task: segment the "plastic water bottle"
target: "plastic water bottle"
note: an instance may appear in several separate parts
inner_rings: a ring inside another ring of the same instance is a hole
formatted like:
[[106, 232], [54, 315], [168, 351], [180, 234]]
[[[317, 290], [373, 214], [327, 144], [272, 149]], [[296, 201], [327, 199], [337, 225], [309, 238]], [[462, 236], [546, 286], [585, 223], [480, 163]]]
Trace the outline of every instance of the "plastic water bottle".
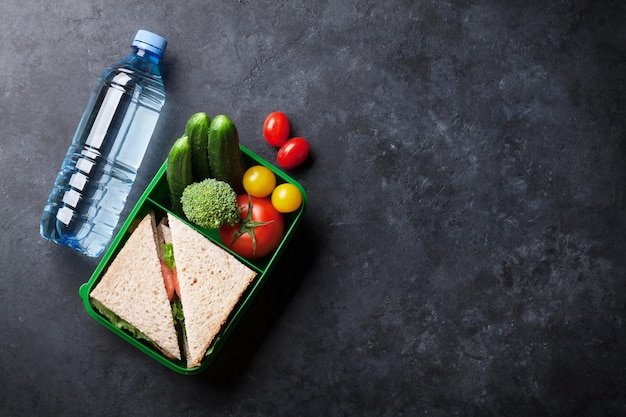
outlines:
[[122, 60], [104, 70], [83, 114], [45, 207], [40, 226], [41, 236], [60, 245], [68, 246], [88, 256], [99, 256], [108, 245], [121, 214], [165, 101], [164, 86], [158, 65], [163, 56], [167, 43], [166, 39], [149, 31], [139, 30], [132, 44], [133, 52]]

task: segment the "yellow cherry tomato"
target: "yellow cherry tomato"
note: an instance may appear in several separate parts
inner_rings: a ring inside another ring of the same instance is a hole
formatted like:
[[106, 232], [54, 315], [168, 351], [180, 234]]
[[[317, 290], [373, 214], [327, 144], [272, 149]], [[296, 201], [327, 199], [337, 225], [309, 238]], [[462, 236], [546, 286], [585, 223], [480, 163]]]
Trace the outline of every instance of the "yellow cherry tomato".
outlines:
[[244, 174], [243, 179], [243, 185], [246, 192], [251, 195], [257, 197], [266, 197], [270, 195], [276, 186], [276, 178], [273, 172], [265, 166], [259, 165], [251, 166]]
[[272, 193], [271, 198], [272, 204], [276, 210], [282, 213], [287, 213], [292, 212], [298, 209], [302, 203], [302, 196], [298, 188], [292, 184], [288, 183], [284, 183], [277, 186]]

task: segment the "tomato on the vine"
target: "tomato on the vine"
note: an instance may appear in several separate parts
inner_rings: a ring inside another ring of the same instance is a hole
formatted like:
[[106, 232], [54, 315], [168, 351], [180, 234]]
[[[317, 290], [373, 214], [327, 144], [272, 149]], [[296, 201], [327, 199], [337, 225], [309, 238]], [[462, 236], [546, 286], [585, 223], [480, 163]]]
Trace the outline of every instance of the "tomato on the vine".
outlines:
[[274, 173], [268, 168], [262, 165], [254, 165], [246, 170], [243, 177], [243, 186], [246, 192], [251, 195], [257, 197], [266, 197], [270, 195], [276, 186], [276, 178]]
[[296, 186], [290, 183], [284, 183], [277, 186], [272, 193], [271, 198], [272, 204], [276, 210], [282, 213], [289, 213], [298, 209], [302, 203], [302, 194]]
[[290, 132], [290, 124], [286, 115], [282, 112], [272, 112], [267, 117], [264, 123], [263, 129], [263, 133], [266, 140], [271, 146], [279, 147], [288, 139]]
[[251, 259], [264, 257], [276, 249], [282, 240], [284, 233], [284, 222], [283, 215], [274, 208], [269, 198], [260, 198], [243, 194], [237, 196], [237, 204], [239, 208], [242, 222], [234, 226], [226, 225], [220, 227], [219, 232], [223, 244], [242, 257]]
[[310, 150], [308, 143], [303, 137], [296, 137], [286, 141], [280, 148], [277, 155], [277, 161], [280, 166], [285, 169], [292, 169], [303, 163], [308, 157]]

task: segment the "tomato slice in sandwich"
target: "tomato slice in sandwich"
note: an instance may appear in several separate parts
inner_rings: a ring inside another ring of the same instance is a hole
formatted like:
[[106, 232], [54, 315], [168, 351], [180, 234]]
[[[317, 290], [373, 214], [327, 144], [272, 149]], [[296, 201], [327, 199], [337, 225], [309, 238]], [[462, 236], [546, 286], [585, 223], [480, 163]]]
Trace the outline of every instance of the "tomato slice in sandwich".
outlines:
[[175, 293], [180, 297], [180, 291], [179, 289], [175, 269], [173, 272], [165, 261], [161, 260], [161, 271], [163, 276], [165, 287], [169, 301], [171, 302]]

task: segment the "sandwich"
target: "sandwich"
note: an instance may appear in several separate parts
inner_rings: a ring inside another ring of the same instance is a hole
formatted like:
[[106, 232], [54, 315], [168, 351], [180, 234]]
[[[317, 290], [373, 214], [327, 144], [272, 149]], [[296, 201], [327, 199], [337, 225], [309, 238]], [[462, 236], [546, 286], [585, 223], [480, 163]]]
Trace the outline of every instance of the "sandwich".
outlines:
[[236, 258], [175, 217], [169, 218], [175, 263], [177, 267], [177, 276], [184, 316], [186, 339], [186, 351], [187, 367], [194, 367], [200, 365], [205, 353], [227, 320], [231, 312], [249, 285], [256, 276], [256, 272], [247, 267]]
[[139, 223], [90, 294], [92, 305], [117, 326], [152, 345], [168, 358], [175, 360], [187, 368], [192, 368], [200, 365], [207, 352], [245, 291], [256, 276], [256, 272], [249, 268], [232, 255], [174, 216], [165, 216], [157, 223], [155, 213], [149, 213]]
[[146, 215], [130, 236], [90, 295], [92, 305], [118, 327], [131, 333], [135, 338], [144, 340], [156, 346], [167, 358], [180, 360], [181, 356], [177, 333], [174, 323], [171, 306], [166, 292], [154, 234], [156, 227], [153, 215]]

